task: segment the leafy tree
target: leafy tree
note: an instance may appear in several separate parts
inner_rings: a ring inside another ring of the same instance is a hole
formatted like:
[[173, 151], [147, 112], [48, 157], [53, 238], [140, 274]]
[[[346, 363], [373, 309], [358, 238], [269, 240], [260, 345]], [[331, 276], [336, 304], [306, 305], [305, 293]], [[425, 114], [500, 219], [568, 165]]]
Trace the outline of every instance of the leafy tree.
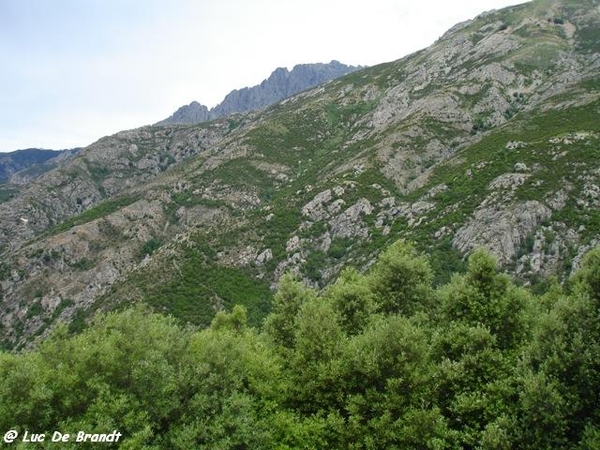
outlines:
[[369, 273], [369, 284], [376, 297], [379, 309], [385, 313], [399, 313], [409, 316], [418, 311], [427, 310], [432, 306], [433, 294], [431, 283], [433, 279], [433, 273], [426, 259], [417, 253], [413, 246], [403, 241], [398, 241], [390, 246], [379, 258]]
[[273, 340], [276, 344], [289, 349], [295, 346], [295, 326], [296, 317], [302, 305], [316, 296], [315, 292], [293, 278], [289, 273], [280, 278], [279, 289], [273, 300], [272, 311], [265, 321], [264, 328], [267, 333]]
[[241, 305], [235, 305], [231, 313], [228, 313], [224, 311], [219, 311], [215, 316], [211, 324], [211, 328], [216, 331], [227, 330], [240, 333], [247, 329], [248, 324], [247, 309]]
[[[125, 435], [138, 442], [141, 448], [153, 434], [164, 432], [168, 418], [181, 407], [181, 398], [178, 394], [180, 361], [187, 349], [188, 334], [175, 325], [172, 320], [156, 315], [150, 315], [142, 308], [135, 308], [119, 314], [110, 314], [98, 317], [93, 327], [76, 337], [68, 338], [66, 328], [61, 328], [35, 352], [2, 362], [3, 382], [0, 387], [0, 426], [8, 428], [18, 426], [23, 429], [44, 431], [85, 429], [91, 433], [104, 431], [115, 426]], [[20, 385], [20, 391], [13, 390]]]
[[439, 327], [434, 334], [432, 342], [432, 356], [435, 362], [435, 403], [447, 419], [450, 428], [456, 431], [455, 438], [460, 447], [472, 448], [487, 436], [489, 442], [493, 428], [485, 430], [489, 423], [511, 412], [506, 406], [506, 398], [512, 393], [511, 384], [506, 382], [510, 376], [514, 361], [498, 348], [496, 337], [486, 328], [480, 325], [474, 326], [460, 322], [450, 322]]
[[348, 395], [346, 409], [348, 416], [348, 441], [354, 443], [353, 448], [389, 448], [394, 447], [435, 448], [443, 442], [447, 430], [445, 421], [438, 409], [427, 400], [431, 373], [430, 356], [427, 334], [405, 317], [394, 315], [375, 318], [365, 329], [363, 333], [354, 337], [349, 341], [344, 358], [344, 381]]
[[339, 315], [330, 302], [320, 297], [306, 302], [301, 307], [296, 320], [295, 347], [291, 357], [293, 403], [302, 410], [315, 412], [326, 407], [334, 405], [338, 394], [339, 376], [339, 357], [345, 344], [345, 338], [339, 323]]
[[181, 389], [186, 403], [179, 413], [180, 417], [176, 424], [171, 424], [167, 439], [178, 448], [232, 449], [241, 448], [270, 448], [270, 436], [266, 417], [271, 408], [277, 404], [281, 389], [281, 373], [277, 358], [272, 353], [269, 347], [258, 334], [243, 325], [244, 309], [239, 307], [230, 313], [218, 313], [211, 328], [192, 334], [183, 362]]
[[524, 337], [528, 318], [527, 309], [531, 301], [529, 295], [525, 290], [515, 287], [510, 281], [507, 275], [498, 273], [496, 260], [484, 249], [478, 249], [470, 255], [468, 265], [468, 272], [464, 275], [456, 275], [452, 278], [451, 283], [441, 288], [438, 292], [441, 305], [441, 315], [440, 319], [448, 322], [459, 321], [475, 326], [483, 325], [488, 328], [496, 338], [499, 346], [503, 348], [515, 348]]
[[579, 271], [576, 273], [571, 281], [574, 286], [574, 290], [589, 297], [597, 306], [600, 306], [600, 248], [596, 248], [585, 255], [582, 261]]
[[573, 295], [562, 297], [549, 312], [540, 316], [534, 335], [525, 355], [525, 361], [529, 369], [550, 382], [556, 393], [555, 397], [562, 399], [561, 412], [569, 419], [565, 428], [566, 435], [562, 435], [559, 429], [554, 432], [558, 436], [562, 436], [565, 441], [572, 441], [581, 437], [587, 427], [600, 423], [600, 414], [597, 407], [600, 402], [600, 326], [597, 306], [589, 285], [579, 285]]
[[519, 417], [520, 433], [520, 447], [525, 448], [564, 448], [567, 443], [567, 431], [569, 424], [568, 416], [569, 412], [567, 401], [560, 393], [561, 389], [559, 383], [542, 373], [529, 373], [524, 376], [520, 399]]
[[348, 335], [354, 335], [360, 333], [374, 312], [375, 310], [375, 297], [371, 290], [366, 277], [360, 274], [354, 269], [345, 269], [340, 275], [337, 281], [328, 289], [324, 295], [331, 301], [334, 307], [339, 313], [339, 321], [344, 332]]

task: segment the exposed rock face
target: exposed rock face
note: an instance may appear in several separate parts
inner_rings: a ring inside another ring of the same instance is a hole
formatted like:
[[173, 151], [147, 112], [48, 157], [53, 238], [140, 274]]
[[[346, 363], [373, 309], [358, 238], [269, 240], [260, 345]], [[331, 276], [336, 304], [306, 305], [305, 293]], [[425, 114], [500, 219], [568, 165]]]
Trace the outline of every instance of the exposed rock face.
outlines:
[[551, 216], [551, 211], [548, 207], [537, 201], [527, 201], [506, 209], [497, 209], [493, 206], [485, 207], [477, 210], [471, 220], [456, 232], [453, 243], [461, 252], [466, 253], [473, 248], [481, 246], [487, 248], [498, 257], [500, 263], [504, 264], [510, 261], [515, 255], [528, 234], [534, 231], [539, 224]]
[[270, 105], [305, 90], [334, 79], [359, 69], [360, 67], [346, 65], [334, 60], [327, 64], [320, 63], [312, 64], [298, 64], [290, 71], [286, 68], [278, 68], [266, 79], [260, 85], [234, 90], [227, 95], [221, 103], [210, 110], [205, 106], [195, 101], [178, 109], [172, 116], [157, 123], [157, 125], [178, 124], [194, 124], [229, 116], [235, 113], [242, 113], [259, 109]]
[[372, 214], [373, 208], [370, 202], [366, 199], [361, 198], [358, 202], [348, 208], [331, 221], [331, 229], [333, 236], [341, 238], [357, 237], [362, 238], [368, 237], [369, 229], [365, 225], [362, 219], [363, 215], [367, 216]]
[[263, 265], [272, 259], [273, 255], [271, 249], [266, 249], [257, 256], [255, 262], [259, 265]]
[[302, 208], [302, 213], [310, 218], [314, 220], [322, 220], [329, 217], [329, 214], [326, 210], [324, 206], [332, 200], [332, 195], [331, 190], [328, 189], [318, 194], [308, 203]]

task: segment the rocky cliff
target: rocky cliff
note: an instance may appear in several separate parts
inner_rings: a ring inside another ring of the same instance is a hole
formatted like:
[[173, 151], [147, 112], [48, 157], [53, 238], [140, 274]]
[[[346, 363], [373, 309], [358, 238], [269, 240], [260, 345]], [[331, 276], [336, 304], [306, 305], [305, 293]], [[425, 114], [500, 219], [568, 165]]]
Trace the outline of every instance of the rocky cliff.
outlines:
[[597, 1], [541, 0], [485, 14], [452, 28], [433, 46], [394, 62], [361, 70], [284, 100], [270, 108], [238, 116], [235, 121], [220, 119], [192, 126], [152, 126], [105, 137], [32, 182], [0, 206], [1, 286], [0, 332], [5, 346], [24, 346], [46, 333], [60, 319], [77, 331], [96, 310], [113, 308], [121, 303], [143, 301], [182, 320], [205, 326], [217, 311], [241, 302], [247, 307], [251, 323], [257, 324], [269, 309], [271, 290], [284, 272], [291, 272], [313, 286], [324, 287], [345, 267], [367, 268], [379, 252], [398, 239], [408, 239], [430, 256], [438, 284], [447, 281], [448, 273], [463, 268], [465, 256], [475, 247], [486, 246], [515, 277], [543, 288], [545, 277], [552, 275], [565, 281], [586, 251], [600, 243], [600, 82], [600, 9]]
[[259, 109], [268, 106], [305, 90], [360, 69], [360, 67], [346, 65], [334, 60], [329, 63], [301, 64], [297, 65], [290, 71], [286, 68], [278, 68], [266, 79], [259, 85], [234, 90], [227, 95], [222, 102], [210, 110], [205, 106], [195, 101], [181, 107], [170, 117], [157, 123], [157, 125], [178, 124], [194, 124], [228, 116], [235, 113], [243, 113]]

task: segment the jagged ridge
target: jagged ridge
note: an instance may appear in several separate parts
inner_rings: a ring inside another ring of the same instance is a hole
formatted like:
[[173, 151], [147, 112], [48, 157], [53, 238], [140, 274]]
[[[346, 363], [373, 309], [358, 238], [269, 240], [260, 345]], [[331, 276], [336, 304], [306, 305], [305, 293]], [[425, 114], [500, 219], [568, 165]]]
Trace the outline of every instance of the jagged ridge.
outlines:
[[181, 107], [170, 117], [157, 123], [157, 125], [180, 124], [194, 124], [229, 116], [235, 113], [243, 113], [259, 109], [270, 105], [310, 88], [360, 69], [362, 67], [349, 66], [334, 60], [329, 63], [301, 64], [297, 65], [290, 71], [286, 68], [278, 68], [266, 79], [259, 85], [234, 90], [227, 95], [222, 102], [210, 110], [205, 106], [195, 101]]

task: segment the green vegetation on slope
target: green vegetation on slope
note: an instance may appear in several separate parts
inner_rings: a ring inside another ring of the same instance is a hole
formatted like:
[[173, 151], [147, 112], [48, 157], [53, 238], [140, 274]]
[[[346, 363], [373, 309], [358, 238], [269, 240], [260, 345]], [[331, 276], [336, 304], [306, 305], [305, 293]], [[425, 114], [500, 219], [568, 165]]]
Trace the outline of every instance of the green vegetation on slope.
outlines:
[[18, 191], [17, 189], [12, 186], [1, 184], [0, 185], [0, 203], [6, 202], [7, 201], [11, 199]]
[[[401, 241], [388, 249], [365, 276], [349, 269], [329, 289], [319, 293], [285, 276], [262, 329], [250, 328], [245, 307], [236, 306], [215, 316], [210, 329], [196, 331], [178, 326], [172, 319], [137, 308], [97, 317], [93, 325], [75, 337], [61, 327], [36, 350], [20, 354], [0, 354], [0, 429], [52, 434], [54, 430], [75, 434], [79, 429], [91, 433], [122, 432], [121, 440], [104, 448], [168, 449], [294, 449], [381, 449], [385, 448], [466, 449], [595, 449], [600, 441], [600, 320], [600, 249], [587, 255], [568, 292], [557, 285], [540, 297], [512, 284], [507, 276], [497, 272], [495, 260], [482, 250], [471, 254], [467, 272], [439, 288], [432, 288], [433, 275], [427, 259]], [[38, 448], [53, 447], [47, 441]]]
[[[269, 311], [272, 294], [267, 283], [252, 277], [249, 272], [242, 269], [219, 265], [216, 261], [216, 252], [210, 243], [202, 235], [195, 235], [190, 241], [190, 245], [184, 249], [177, 259], [169, 259], [158, 273], [151, 271], [135, 271], [126, 284], [112, 291], [98, 302], [97, 306], [104, 305], [114, 309], [113, 303], [119, 303], [119, 296], [126, 291], [139, 291], [139, 297], [156, 310], [170, 315], [181, 322], [208, 328], [215, 315], [215, 311], [222, 309], [230, 310], [236, 303], [246, 308], [249, 324], [253, 326], [259, 325]], [[95, 312], [90, 310], [86, 315], [90, 315]]]

